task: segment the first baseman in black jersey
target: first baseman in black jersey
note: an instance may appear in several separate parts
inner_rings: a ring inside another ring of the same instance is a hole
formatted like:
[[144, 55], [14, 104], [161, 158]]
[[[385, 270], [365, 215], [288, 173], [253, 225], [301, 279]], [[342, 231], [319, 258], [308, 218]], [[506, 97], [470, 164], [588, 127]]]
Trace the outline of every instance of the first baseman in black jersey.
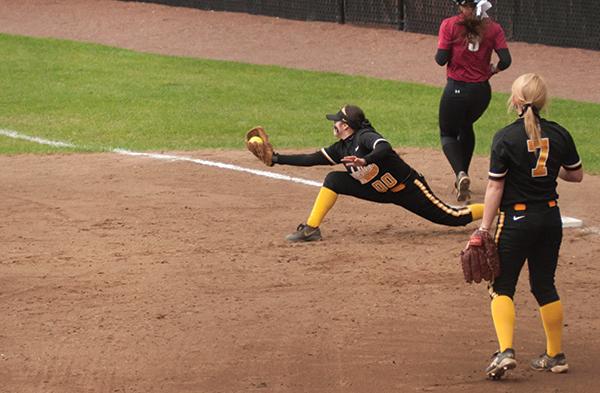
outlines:
[[320, 225], [324, 217], [334, 204], [339, 194], [348, 195], [375, 202], [396, 204], [432, 222], [449, 226], [463, 226], [482, 216], [483, 204], [475, 204], [457, 208], [448, 205], [435, 196], [427, 184], [423, 176], [404, 162], [392, 148], [389, 142], [376, 131], [365, 117], [364, 113], [358, 106], [346, 105], [335, 114], [326, 115], [326, 119], [334, 121], [333, 132], [339, 141], [312, 154], [285, 155], [274, 153], [272, 163], [299, 166], [330, 165], [345, 164], [345, 171], [330, 172], [326, 177], [307, 222], [299, 225], [296, 231], [286, 238], [291, 241], [309, 241], [321, 239]]
[[539, 112], [545, 105], [547, 98], [546, 85], [537, 74], [524, 74], [513, 83], [510, 104], [519, 114], [519, 119], [496, 133], [492, 143], [488, 186], [486, 191], [484, 214], [480, 229], [488, 230], [499, 208], [495, 237], [500, 257], [501, 274], [490, 286], [492, 316], [499, 343], [499, 350], [486, 370], [488, 376], [496, 379], [501, 377], [507, 369], [515, 368], [516, 364], [513, 342], [515, 311], [513, 299], [520, 271], [527, 259], [531, 291], [540, 307], [540, 313], [547, 339], [545, 353], [532, 361], [531, 367], [537, 370], [548, 370], [556, 373], [568, 371], [568, 367], [561, 345], [563, 310], [554, 280], [562, 236], [562, 222], [557, 200], [557, 177], [573, 183], [581, 181], [583, 174], [581, 161], [572, 138], [568, 131], [558, 124], [541, 118]]

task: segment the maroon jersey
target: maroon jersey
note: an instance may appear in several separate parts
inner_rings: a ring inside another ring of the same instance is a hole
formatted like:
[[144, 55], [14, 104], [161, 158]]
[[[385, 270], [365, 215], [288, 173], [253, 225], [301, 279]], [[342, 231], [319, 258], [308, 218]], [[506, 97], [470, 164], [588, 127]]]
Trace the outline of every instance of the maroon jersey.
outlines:
[[447, 76], [455, 80], [466, 82], [480, 82], [487, 81], [491, 76], [490, 66], [492, 51], [507, 48], [504, 32], [499, 24], [487, 18], [482, 38], [478, 42], [470, 43], [464, 38], [465, 28], [457, 24], [463, 19], [463, 15], [457, 15], [443, 20], [439, 32], [438, 49], [450, 50], [450, 58], [447, 68]]

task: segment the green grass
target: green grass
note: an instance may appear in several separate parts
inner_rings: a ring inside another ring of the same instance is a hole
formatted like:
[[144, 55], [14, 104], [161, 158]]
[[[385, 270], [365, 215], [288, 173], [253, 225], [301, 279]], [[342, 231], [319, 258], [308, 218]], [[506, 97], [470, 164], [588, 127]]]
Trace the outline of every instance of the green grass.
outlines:
[[[325, 113], [334, 112], [344, 103], [355, 103], [363, 108], [374, 125], [395, 146], [417, 146], [439, 148], [437, 117], [440, 88], [361, 77], [293, 70], [277, 67], [153, 55], [104, 46], [57, 40], [0, 35], [0, 127], [51, 139], [67, 141], [84, 147], [79, 150], [100, 151], [114, 146], [137, 150], [190, 150], [206, 148], [242, 148], [243, 133], [256, 124], [263, 125], [271, 135], [274, 145], [279, 148], [297, 148], [320, 147], [332, 143], [331, 124], [323, 118]], [[559, 122], [572, 132], [588, 169], [600, 172], [600, 142], [594, 137], [600, 118], [600, 105], [556, 99], [551, 106], [549, 118]], [[487, 154], [493, 133], [515, 118], [505, 110], [506, 94], [494, 94], [490, 107], [477, 124], [477, 154]], [[64, 150], [0, 137], [0, 154], [59, 151]]]

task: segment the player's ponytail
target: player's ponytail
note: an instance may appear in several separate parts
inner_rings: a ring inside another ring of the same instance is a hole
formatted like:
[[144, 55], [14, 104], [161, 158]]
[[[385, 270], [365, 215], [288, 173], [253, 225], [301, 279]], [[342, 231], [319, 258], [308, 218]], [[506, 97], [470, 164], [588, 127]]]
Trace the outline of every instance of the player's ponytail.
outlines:
[[464, 28], [461, 34], [461, 38], [466, 41], [467, 44], [476, 45], [483, 39], [485, 31], [489, 22], [489, 18], [477, 16], [475, 11], [476, 7], [475, 2], [460, 2], [462, 9], [471, 9], [469, 13], [462, 12], [463, 18], [456, 24]]
[[463, 37], [467, 42], [472, 43], [481, 41], [488, 23], [488, 19], [482, 19], [475, 17], [467, 17], [456, 24], [464, 27]]
[[538, 141], [541, 137], [540, 116], [539, 112], [545, 107], [547, 100], [547, 88], [545, 82], [539, 75], [532, 73], [522, 75], [515, 80], [512, 86], [512, 93], [508, 101], [509, 109], [515, 110], [524, 120], [525, 129], [530, 140]]
[[524, 118], [524, 123], [527, 134], [530, 139], [537, 142], [541, 137], [541, 130], [538, 118], [539, 115], [536, 114], [535, 111], [531, 105], [526, 104], [523, 110], [522, 115]]

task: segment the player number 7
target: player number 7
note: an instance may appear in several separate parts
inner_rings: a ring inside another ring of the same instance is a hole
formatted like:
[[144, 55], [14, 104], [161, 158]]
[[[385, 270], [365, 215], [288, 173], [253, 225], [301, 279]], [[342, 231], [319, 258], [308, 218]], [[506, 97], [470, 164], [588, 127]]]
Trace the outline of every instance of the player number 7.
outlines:
[[548, 171], [546, 165], [547, 160], [549, 155], [550, 145], [548, 138], [542, 138], [537, 141], [531, 140], [527, 140], [528, 151], [534, 153], [539, 149], [539, 154], [537, 160], [536, 166], [531, 171], [532, 177], [542, 177], [547, 175]]

